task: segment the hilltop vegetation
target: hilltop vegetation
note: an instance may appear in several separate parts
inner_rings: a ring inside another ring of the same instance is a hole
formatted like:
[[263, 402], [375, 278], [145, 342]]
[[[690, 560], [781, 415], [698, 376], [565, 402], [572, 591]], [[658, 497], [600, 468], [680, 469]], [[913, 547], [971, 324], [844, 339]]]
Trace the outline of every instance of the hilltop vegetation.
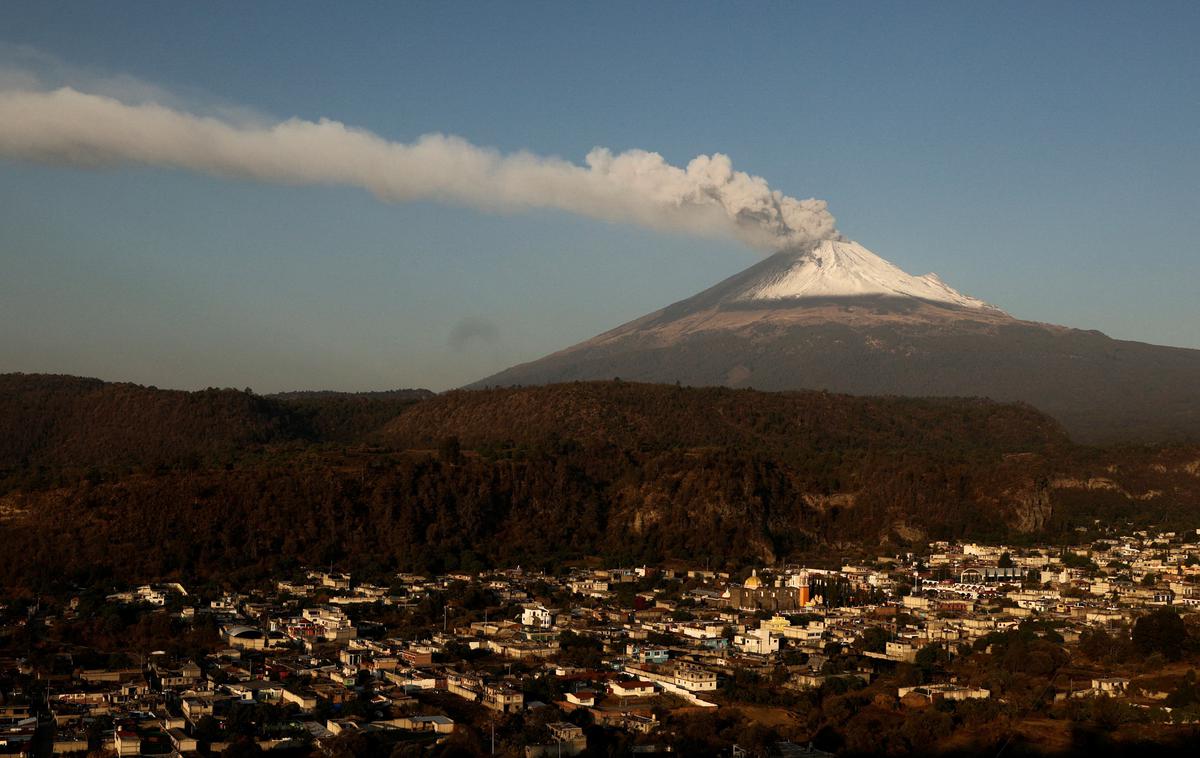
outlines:
[[286, 411], [299, 419], [310, 439], [334, 443], [349, 443], [357, 441], [379, 428], [416, 403], [434, 397], [431, 391], [419, 389], [403, 389], [387, 391], [354, 393], [323, 391], [278, 393], [268, 397], [284, 406]]
[[199, 465], [229, 458], [247, 447], [298, 437], [301, 430], [282, 406], [244, 391], [210, 389], [197, 392], [174, 391], [67, 376], [11, 374], [0, 376], [0, 469], [15, 472], [30, 468], [67, 469]]
[[919, 399], [892, 397], [857, 397], [819, 392], [761, 392], [714, 387], [696, 388], [615, 381], [611, 382], [579, 382], [539, 387], [459, 391], [442, 394], [399, 415], [382, 429], [378, 439], [400, 445], [427, 446], [452, 435], [471, 448], [500, 442], [531, 445], [557, 437], [589, 444], [648, 450], [730, 447], [793, 460], [826, 450], [844, 451], [917, 447], [923, 451], [954, 450], [966, 455], [981, 452], [1039, 452], [1066, 445], [1068, 440], [1055, 422], [1029, 407], [1016, 404], [1003, 405], [976, 399]]
[[1191, 524], [1200, 492], [1200, 449], [1095, 449], [1073, 446], [1055, 423], [1028, 407], [979, 401], [848, 397], [815, 392], [776, 393], [607, 382], [453, 393], [413, 400], [408, 396], [267, 398], [230, 390], [184, 393], [58, 377], [2, 377], [5, 392], [0, 429], [9, 434], [0, 464], [7, 472], [0, 502], [0, 583], [22, 587], [49, 576], [84, 583], [179, 576], [193, 580], [261, 576], [291, 565], [336, 564], [368, 574], [401, 569], [478, 568], [488, 564], [550, 565], [595, 554], [625, 564], [704, 556], [717, 565], [770, 562], [843, 545], [900, 547], [926, 538], [1054, 538], [1095, 520]]
[[267, 446], [294, 443], [349, 442], [378, 428], [409, 406], [432, 394], [422, 389], [375, 393], [294, 393], [265, 397], [246, 391], [211, 388], [194, 393], [62, 375], [0, 374], [0, 489], [6, 479], [27, 483], [31, 474], [47, 481], [84, 472], [122, 472], [168, 468], [198, 469], [230, 463]]

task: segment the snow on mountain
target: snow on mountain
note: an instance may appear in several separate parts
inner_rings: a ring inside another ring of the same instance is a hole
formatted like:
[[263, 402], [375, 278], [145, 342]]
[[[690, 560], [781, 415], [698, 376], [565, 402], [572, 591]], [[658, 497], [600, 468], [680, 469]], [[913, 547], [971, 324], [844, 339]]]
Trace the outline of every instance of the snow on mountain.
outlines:
[[1200, 440], [1200, 351], [1114, 340], [1100, 333], [1022, 320], [950, 288], [933, 274], [913, 277], [853, 241], [829, 240], [775, 253], [702, 291], [557, 352], [481, 379], [474, 387], [525, 385], [605, 379], [710, 386], [748, 387], [774, 391], [811, 390], [867, 395], [983, 397], [1028, 403], [1056, 418], [1077, 439], [1085, 442]]
[[999, 310], [983, 301], [960, 293], [943, 282], [937, 275], [931, 273], [916, 278], [855, 242], [842, 240], [824, 240], [812, 246], [776, 254], [777, 261], [760, 277], [749, 282], [734, 299], [743, 301], [860, 296], [902, 296], [982, 310]]

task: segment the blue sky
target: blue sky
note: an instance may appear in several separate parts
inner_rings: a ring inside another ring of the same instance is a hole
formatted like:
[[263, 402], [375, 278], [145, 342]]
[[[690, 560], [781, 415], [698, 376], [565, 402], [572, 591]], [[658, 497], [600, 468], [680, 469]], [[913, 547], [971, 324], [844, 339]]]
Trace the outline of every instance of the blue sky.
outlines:
[[[916, 275], [934, 270], [951, 285], [1023, 318], [1102, 330], [1112, 336], [1200, 349], [1200, 3], [1085, 3], [439, 4], [172, 3], [73, 4], [9, 2], [0, 29], [0, 50], [58, 62], [82, 78], [128, 76], [195, 103], [248, 109], [269, 119], [329, 117], [401, 142], [439, 131], [507, 152], [523, 149], [580, 162], [592, 147], [653, 150], [680, 166], [697, 154], [719, 152], [788, 195], [826, 199], [842, 232]], [[362, 189], [258, 184], [158, 168], [87, 170], [0, 159], [0, 370], [65, 372], [172, 387], [250, 386], [259, 391], [308, 388], [452, 387], [571, 344], [705, 288], [762, 255], [735, 242], [662, 233], [544, 210], [508, 216], [429, 202], [386, 205]]]

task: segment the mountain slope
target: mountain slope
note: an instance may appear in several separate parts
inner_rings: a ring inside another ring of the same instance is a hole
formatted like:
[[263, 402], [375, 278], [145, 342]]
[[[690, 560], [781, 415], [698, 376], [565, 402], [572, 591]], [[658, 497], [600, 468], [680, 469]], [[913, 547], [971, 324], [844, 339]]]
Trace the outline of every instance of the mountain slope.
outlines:
[[1069, 442], [1055, 421], [1026, 406], [967, 399], [917, 399], [893, 397], [857, 397], [816, 392], [755, 392], [716, 387], [692, 388], [624, 382], [577, 382], [537, 387], [447, 392], [411, 408], [388, 423], [374, 438], [396, 448], [429, 448], [451, 435], [470, 448], [500, 441], [510, 444], [537, 445], [552, 437], [575, 440], [579, 443], [645, 450], [671, 450], [731, 446], [743, 451], [767, 450], [775, 458], [804, 458], [816, 450], [889, 450], [919, 445], [923, 451], [953, 450], [964, 455], [980, 445], [1009, 452], [1043, 452], [1065, 446]]
[[226, 460], [263, 445], [288, 442], [351, 442], [374, 431], [410, 405], [433, 394], [423, 390], [400, 390], [384, 393], [292, 393], [270, 398], [230, 389], [209, 389], [194, 393], [62, 375], [0, 374], [0, 475], [32, 469], [73, 470], [187, 465], [196, 466]]
[[222, 459], [247, 446], [295, 437], [299, 432], [288, 413], [272, 401], [240, 391], [212, 389], [198, 392], [172, 391], [70, 376], [26, 374], [0, 374], [0, 470], [34, 466], [68, 468], [175, 465], [189, 461], [197, 462]]
[[926, 396], [976, 396], [1029, 403], [1059, 420], [1074, 438], [1087, 442], [1200, 440], [1200, 351], [1115, 340], [1100, 333], [1019, 320], [979, 300], [956, 292], [932, 275], [914, 278], [854, 243], [824, 242], [804, 250], [780, 252], [703, 292], [552, 355], [511, 368], [477, 382], [473, 387], [523, 385], [619, 377], [633, 381], [750, 387], [767, 390], [821, 389], [852, 394]]
[[[1083, 449], [1068, 442], [1053, 421], [1027, 407], [972, 400], [924, 400], [596, 382], [532, 388], [447, 393], [409, 406], [378, 432], [377, 445], [279, 445], [267, 455], [244, 455], [147, 471], [138, 466], [95, 477], [59, 472], [0, 490], [0, 587], [96, 586], [179, 577], [189, 582], [256, 580], [302, 565], [338, 565], [374, 579], [398, 569], [476, 569], [483, 565], [561, 566], [563, 561], [596, 555], [621, 566], [704, 555], [716, 567], [791, 560], [838, 551], [898, 549], [930, 539], [1052, 539], [1100, 524], [1193, 528], [1200, 489], [1200, 447]], [[72, 413], [51, 419], [63, 437], [88, 434], [89, 419]], [[212, 407], [200, 392], [183, 427], [207, 427]], [[129, 432], [145, 428], [133, 414]], [[458, 435], [462, 447], [441, 443]]]
[[983, 301], [959, 293], [932, 273], [919, 277], [912, 276], [855, 242], [840, 240], [823, 240], [807, 248], [786, 252], [768, 259], [770, 265], [756, 272], [751, 282], [741, 289], [732, 288], [727, 298], [733, 302], [776, 301], [801, 298], [876, 297], [905, 297], [968, 308], [998, 310]]

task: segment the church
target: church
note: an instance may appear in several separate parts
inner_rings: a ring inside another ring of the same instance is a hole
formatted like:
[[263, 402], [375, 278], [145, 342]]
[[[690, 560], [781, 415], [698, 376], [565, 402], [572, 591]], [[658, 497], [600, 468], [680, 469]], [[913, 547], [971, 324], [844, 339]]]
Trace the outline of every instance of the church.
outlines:
[[804, 571], [787, 577], [786, 582], [783, 577], [776, 578], [773, 584], [762, 581], [755, 569], [742, 585], [730, 584], [722, 597], [729, 606], [741, 610], [762, 610], [776, 612], [799, 611], [816, 604], [816, 599], [811, 598], [808, 573]]

